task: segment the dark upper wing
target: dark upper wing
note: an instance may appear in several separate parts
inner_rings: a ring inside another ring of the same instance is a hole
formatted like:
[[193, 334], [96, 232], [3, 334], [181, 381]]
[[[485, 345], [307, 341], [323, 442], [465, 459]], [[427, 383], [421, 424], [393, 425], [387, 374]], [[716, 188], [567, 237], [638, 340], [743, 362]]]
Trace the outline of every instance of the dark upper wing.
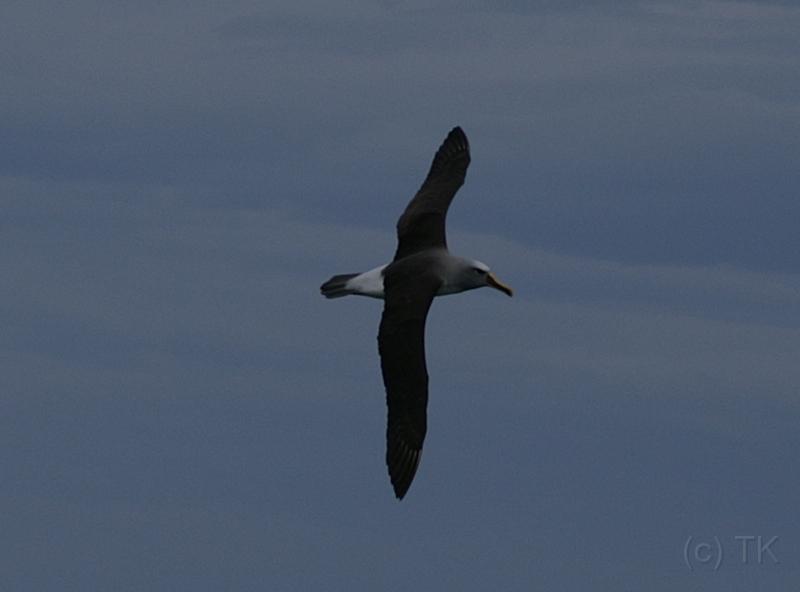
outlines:
[[432, 301], [440, 285], [440, 279], [433, 277], [416, 277], [406, 272], [389, 270], [384, 279], [385, 295], [385, 306], [380, 325], [378, 338], [383, 378], [386, 390], [388, 413], [386, 462], [396, 496], [400, 499], [405, 495], [414, 477], [420, 458], [427, 425], [426, 412], [428, 393], [428, 376], [426, 368], [424, 338], [425, 320]]
[[395, 261], [418, 251], [434, 247], [446, 247], [445, 220], [448, 208], [454, 196], [463, 183], [470, 160], [469, 145], [466, 135], [460, 127], [455, 127], [450, 132], [436, 153], [425, 181], [400, 218], [397, 224], [398, 247], [395, 256]]

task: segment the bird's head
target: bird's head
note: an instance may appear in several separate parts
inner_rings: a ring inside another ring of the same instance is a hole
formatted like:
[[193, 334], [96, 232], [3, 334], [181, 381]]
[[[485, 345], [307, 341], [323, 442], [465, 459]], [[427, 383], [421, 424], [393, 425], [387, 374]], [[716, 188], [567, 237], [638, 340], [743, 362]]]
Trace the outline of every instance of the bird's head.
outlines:
[[509, 297], [513, 295], [513, 289], [500, 281], [491, 271], [487, 265], [479, 261], [474, 260], [469, 262], [465, 270], [465, 283], [468, 283], [471, 287], [475, 288], [487, 286], [494, 288], [508, 295]]

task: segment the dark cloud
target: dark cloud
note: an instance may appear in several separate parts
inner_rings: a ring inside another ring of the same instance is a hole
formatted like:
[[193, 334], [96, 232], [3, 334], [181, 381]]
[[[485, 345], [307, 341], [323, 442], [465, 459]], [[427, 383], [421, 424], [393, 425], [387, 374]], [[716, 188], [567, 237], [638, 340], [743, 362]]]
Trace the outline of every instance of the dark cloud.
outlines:
[[[373, 188], [398, 186], [397, 203], [408, 197], [429, 152], [450, 125], [463, 124], [473, 139], [476, 158], [470, 181], [477, 197], [501, 186], [504, 196], [485, 223], [540, 246], [587, 255], [678, 263], [719, 263], [795, 270], [796, 235], [790, 221], [796, 216], [797, 154], [796, 10], [775, 5], [712, 3], [631, 3], [625, 12], [546, 7], [514, 15], [470, 5], [437, 9], [363, 4], [360, 11], [341, 12], [311, 5], [254, 10], [245, 5], [222, 12], [207, 7], [185, 15], [169, 4], [162, 12], [118, 7], [95, 12], [78, 10], [42, 24], [31, 38], [12, 33], [5, 65], [17, 83], [4, 99], [2, 164], [6, 175], [134, 183], [138, 180], [215, 190], [221, 199], [253, 204], [267, 201], [302, 210], [305, 203], [326, 217], [354, 211], [375, 199]], [[382, 224], [383, 210], [369, 209], [361, 222]], [[331, 195], [341, 204], [331, 209]]]
[[[707, 2], [525, 3], [454, 2], [437, 4], [356, 1], [344, 3], [75, 3], [43, 10], [29, 3], [10, 2], [0, 25], [0, 133], [2, 376], [0, 435], [6, 551], [0, 560], [3, 589], [396, 589], [649, 589], [790, 589], [796, 574], [784, 568], [797, 553], [797, 356], [800, 350], [798, 263], [798, 10], [790, 3]], [[393, 225], [447, 129], [463, 124], [473, 145], [473, 164], [451, 213], [450, 242], [455, 251], [485, 260], [518, 291], [510, 302], [480, 292], [434, 304], [427, 333], [432, 394], [429, 445], [411, 496], [398, 506], [392, 498], [382, 462], [385, 412], [375, 339], [381, 304], [370, 300], [323, 301], [316, 291], [327, 276], [380, 264], [393, 252]], [[721, 536], [730, 555], [718, 573], [688, 571], [680, 554], [688, 536]], [[780, 536], [778, 565], [735, 565], [734, 535]]]

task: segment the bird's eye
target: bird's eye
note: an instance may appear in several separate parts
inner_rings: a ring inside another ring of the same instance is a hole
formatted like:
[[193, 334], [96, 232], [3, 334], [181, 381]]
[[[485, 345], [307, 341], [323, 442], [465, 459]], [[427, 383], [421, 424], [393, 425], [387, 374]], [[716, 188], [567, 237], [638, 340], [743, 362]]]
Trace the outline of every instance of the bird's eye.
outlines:
[[484, 270], [483, 270], [479, 268], [473, 268], [473, 271], [479, 275], [483, 275], [485, 273]]

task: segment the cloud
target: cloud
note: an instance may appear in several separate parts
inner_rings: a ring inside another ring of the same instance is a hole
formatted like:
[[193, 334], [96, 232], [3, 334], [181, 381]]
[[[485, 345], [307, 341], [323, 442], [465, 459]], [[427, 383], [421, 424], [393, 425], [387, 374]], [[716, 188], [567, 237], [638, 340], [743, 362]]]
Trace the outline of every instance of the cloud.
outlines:
[[[355, 213], [377, 226], [399, 211], [418, 183], [438, 142], [451, 125], [463, 124], [473, 142], [474, 162], [458, 207], [471, 231], [503, 232], [528, 245], [575, 255], [672, 265], [733, 265], [796, 272], [797, 168], [794, 164], [798, 134], [796, 10], [788, 6], [725, 2], [632, 4], [614, 11], [549, 5], [530, 11], [509, 4], [516, 12], [491, 10], [476, 3], [439, 8], [353, 3], [353, 11], [332, 10], [320, 4], [257, 6], [243, 2], [224, 7], [201, 6], [187, 14], [175, 3], [159, 9], [115, 6], [98, 11], [83, 5], [41, 20], [28, 36], [8, 29], [1, 66], [15, 81], [2, 98], [3, 169], [5, 176], [129, 186], [148, 183], [176, 188], [205, 203], [254, 208], [268, 202], [280, 209], [345, 224]], [[15, 5], [7, 22], [32, 22], [38, 15], [30, 5]], [[374, 208], [377, 199], [396, 205]]]
[[[14, 222], [3, 231], [12, 248], [3, 252], [5, 308], [12, 315], [6, 347], [28, 361], [51, 358], [66, 371], [64, 357], [90, 371], [117, 372], [131, 363], [139, 372], [160, 367], [156, 357], [192, 367], [196, 361], [251, 368], [267, 362], [273, 372], [292, 372], [298, 361], [315, 359], [324, 364], [363, 354], [369, 361], [362, 374], [375, 375], [374, 334], [381, 306], [363, 299], [329, 303], [318, 297], [318, 285], [332, 273], [363, 270], [391, 257], [394, 240], [392, 227], [381, 230], [305, 220], [272, 208], [223, 210], [195, 205], [187, 195], [109, 196], [83, 190], [83, 198], [64, 202], [31, 195], [47, 189], [28, 186], [28, 194], [8, 210]], [[718, 394], [752, 392], [789, 401], [798, 377], [794, 362], [800, 337], [799, 276], [725, 267], [638, 265], [558, 254], [496, 237], [465, 232], [455, 225], [450, 232], [453, 251], [485, 260], [518, 291], [516, 300], [497, 302], [485, 293], [435, 306], [432, 315], [430, 352], [445, 377], [465, 371], [494, 373], [499, 367], [511, 376], [526, 376], [531, 365], [581, 373], [646, 391], [652, 387], [668, 398], [670, 389]], [[52, 342], [33, 338], [34, 333], [54, 335]], [[73, 347], [63, 349], [65, 342], [78, 339]], [[474, 343], [468, 338], [473, 332], [482, 338]], [[334, 356], [324, 363], [319, 355]], [[471, 318], [468, 327], [458, 319]]]
[[[554, 582], [551, 588], [585, 590], [600, 581], [619, 589], [690, 589], [698, 576], [671, 561], [687, 535], [753, 528], [780, 535], [788, 558], [796, 530], [797, 366], [800, 321], [798, 259], [798, 9], [792, 2], [421, 2], [226, 2], [76, 2], [69, 5], [7, 2], [0, 28], [0, 134], [0, 239], [0, 362], [3, 378], [0, 436], [11, 554], [1, 572], [7, 589], [162, 587], [168, 589], [295, 587], [357, 589], [369, 564], [368, 588], [392, 588], [415, 564], [420, 588], [479, 588], [530, 589], [533, 582]], [[514, 300], [486, 290], [436, 301], [428, 322], [431, 431], [413, 499], [395, 505], [386, 482], [382, 455], [385, 409], [375, 337], [382, 304], [368, 299], [323, 300], [317, 286], [331, 275], [381, 264], [394, 253], [394, 222], [420, 182], [446, 131], [464, 125], [472, 145], [473, 163], [449, 217], [452, 250], [485, 261], [517, 290]], [[789, 590], [793, 573], [755, 570], [747, 583]], [[719, 590], [741, 586], [743, 571], [731, 567], [713, 575]]]

